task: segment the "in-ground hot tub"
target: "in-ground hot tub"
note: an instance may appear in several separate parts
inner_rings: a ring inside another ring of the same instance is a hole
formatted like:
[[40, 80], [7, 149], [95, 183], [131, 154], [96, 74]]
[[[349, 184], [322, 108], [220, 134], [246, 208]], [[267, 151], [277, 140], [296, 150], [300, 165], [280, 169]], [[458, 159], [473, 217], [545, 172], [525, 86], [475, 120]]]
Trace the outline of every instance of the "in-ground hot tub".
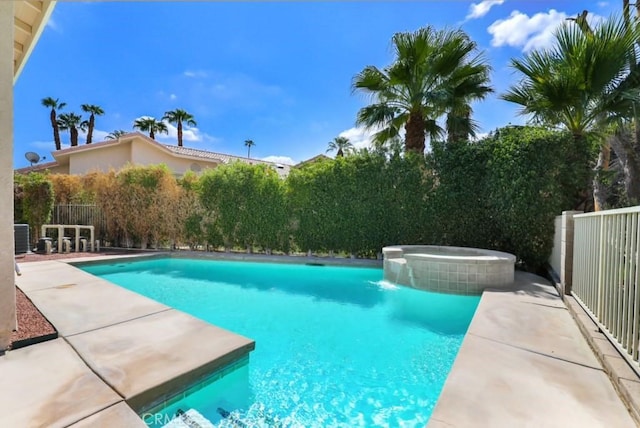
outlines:
[[472, 248], [460, 247], [413, 245], [391, 246], [383, 248], [384, 262], [384, 279], [391, 282], [425, 290], [450, 293], [465, 294], [481, 294], [485, 288], [507, 288], [511, 286], [514, 280], [514, 274], [515, 256], [504, 252]]

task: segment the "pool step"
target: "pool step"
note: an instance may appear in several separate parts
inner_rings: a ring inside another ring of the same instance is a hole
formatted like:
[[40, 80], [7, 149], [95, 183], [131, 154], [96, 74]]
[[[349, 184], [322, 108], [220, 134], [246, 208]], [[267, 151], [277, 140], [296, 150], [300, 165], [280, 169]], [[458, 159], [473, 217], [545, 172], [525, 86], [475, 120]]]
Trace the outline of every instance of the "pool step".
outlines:
[[176, 417], [169, 422], [168, 424], [164, 425], [164, 428], [214, 428], [213, 424], [195, 409], [190, 409], [185, 412], [180, 409], [176, 413]]

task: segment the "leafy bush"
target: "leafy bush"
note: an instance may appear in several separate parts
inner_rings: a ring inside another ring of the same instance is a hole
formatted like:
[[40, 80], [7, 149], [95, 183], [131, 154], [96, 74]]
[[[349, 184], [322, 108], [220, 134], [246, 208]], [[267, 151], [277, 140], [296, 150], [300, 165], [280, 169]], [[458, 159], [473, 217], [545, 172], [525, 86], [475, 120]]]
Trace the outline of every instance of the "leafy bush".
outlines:
[[580, 194], [584, 194], [586, 170], [580, 156], [585, 147], [577, 147], [571, 135], [535, 127], [514, 127], [501, 128], [490, 136], [478, 142], [461, 142], [449, 145], [435, 145], [432, 161], [439, 183], [435, 198], [436, 204], [435, 209], [441, 221], [440, 234], [434, 241], [448, 245], [470, 246], [502, 250], [516, 255], [524, 267], [533, 270], [539, 269], [548, 259], [553, 245], [554, 217], [562, 211], [573, 207]]
[[288, 245], [288, 220], [284, 187], [276, 172], [263, 164], [251, 165], [240, 162], [224, 165], [204, 172], [200, 180], [200, 203], [207, 210], [212, 222], [208, 227], [207, 234], [214, 239], [222, 238], [222, 243], [228, 248], [238, 246], [245, 248], [258, 245], [271, 249], [286, 249]]
[[554, 230], [554, 218], [564, 210], [573, 208], [580, 194], [585, 194], [588, 173], [581, 152], [585, 147], [576, 147], [575, 141], [570, 134], [557, 132], [535, 127], [508, 127], [502, 129], [484, 143], [489, 154], [487, 187], [490, 191], [488, 198], [490, 202], [489, 215], [495, 222], [496, 228], [493, 232], [498, 239], [497, 244], [503, 250], [516, 254], [529, 269], [538, 269], [546, 263], [552, 251]]
[[14, 221], [20, 223], [27, 223], [30, 227], [30, 235], [32, 239], [32, 243], [37, 242], [40, 236], [40, 230], [42, 225], [48, 223], [51, 219], [54, 202], [54, 197], [53, 186], [49, 178], [46, 174], [34, 172], [24, 175], [15, 175], [14, 180]]
[[152, 165], [150, 166], [129, 166], [117, 172], [95, 173], [86, 178], [87, 185], [95, 195], [96, 204], [102, 209], [106, 218], [108, 239], [117, 244], [128, 246], [138, 242], [141, 248], [146, 248], [150, 241], [155, 246], [174, 240], [178, 237], [183, 221], [179, 207], [181, 190], [174, 176], [165, 165]]
[[94, 193], [85, 187], [85, 181], [82, 176], [63, 174], [52, 174], [48, 176], [52, 183], [55, 200], [55, 204], [81, 204], [92, 203], [94, 200]]
[[294, 226], [294, 241], [303, 250], [334, 250], [371, 255], [380, 251], [384, 245], [422, 242], [425, 228], [430, 224], [427, 207], [428, 194], [432, 186], [431, 181], [426, 173], [424, 159], [411, 154], [405, 157], [397, 155], [387, 158], [383, 153], [365, 152], [326, 162], [319, 162], [291, 172], [287, 182]]
[[130, 166], [118, 172], [92, 173], [81, 177], [53, 176], [53, 183], [44, 175], [15, 176], [15, 219], [23, 218], [34, 226], [48, 220], [53, 202], [53, 188], [58, 192], [56, 200], [61, 203], [94, 200], [103, 211], [107, 222], [107, 238], [113, 242], [138, 243], [143, 248], [149, 243], [187, 243], [192, 247], [206, 245], [288, 251], [292, 246], [303, 251], [336, 251], [373, 257], [383, 246], [397, 244], [434, 244], [490, 248], [515, 253], [523, 267], [534, 270], [545, 263], [551, 251], [554, 217], [563, 210], [573, 208], [584, 191], [590, 171], [583, 165], [590, 148], [579, 144], [570, 135], [534, 127], [506, 127], [477, 142], [432, 143], [432, 152], [424, 158], [412, 153], [365, 151], [341, 158], [308, 163], [302, 168], [294, 168], [286, 180], [280, 179], [275, 171], [265, 165], [251, 165], [239, 162], [205, 171], [200, 177], [190, 172], [177, 181], [166, 166]]

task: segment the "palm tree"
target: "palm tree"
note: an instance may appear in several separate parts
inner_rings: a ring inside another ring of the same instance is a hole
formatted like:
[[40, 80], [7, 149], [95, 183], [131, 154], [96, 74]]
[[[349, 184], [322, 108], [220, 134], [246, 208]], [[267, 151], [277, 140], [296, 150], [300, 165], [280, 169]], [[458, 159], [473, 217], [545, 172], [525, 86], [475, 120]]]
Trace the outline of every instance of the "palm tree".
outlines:
[[107, 139], [118, 139], [122, 136], [126, 134], [127, 132], [123, 130], [114, 130], [105, 137]]
[[56, 114], [56, 110], [62, 110], [66, 104], [66, 103], [59, 102], [59, 99], [55, 99], [51, 97], [46, 97], [41, 100], [42, 105], [46, 107], [51, 109], [50, 114], [50, 119], [51, 125], [53, 129], [53, 133], [55, 145], [56, 150], [61, 150], [61, 142], [59, 133], [59, 129]]
[[184, 110], [180, 109], [176, 109], [174, 110], [165, 112], [165, 114], [162, 119], [168, 121], [169, 123], [173, 123], [177, 124], [177, 128], [178, 146], [183, 146], [183, 123], [184, 123], [190, 126], [197, 126], [196, 122], [193, 116]]
[[[500, 97], [522, 106], [520, 113], [531, 116], [534, 121], [563, 126], [572, 133], [577, 145], [583, 144], [589, 134], [598, 135], [613, 121], [631, 117], [635, 105], [640, 99], [637, 89], [640, 82], [640, 75], [636, 67], [629, 66], [635, 64], [634, 49], [640, 33], [637, 26], [628, 29], [623, 20], [612, 18], [593, 29], [586, 29], [584, 17], [578, 17], [574, 23], [564, 23], [555, 33], [556, 43], [552, 49], [531, 52], [520, 59], [512, 59], [511, 64], [521, 75], [521, 81]], [[597, 208], [605, 202], [599, 194], [600, 185], [596, 176], [594, 183], [594, 197]], [[603, 144], [599, 161], [600, 166], [604, 163], [609, 145]]]
[[447, 141], [449, 144], [460, 141], [464, 141], [471, 137], [475, 137], [478, 127], [476, 122], [471, 119], [472, 111], [471, 102], [483, 100], [488, 94], [493, 92], [492, 88], [488, 86], [490, 67], [485, 64], [477, 63], [475, 64], [457, 68], [452, 74], [450, 78], [450, 89], [448, 93], [446, 120], [446, 125]]
[[443, 136], [444, 131], [437, 123], [437, 119], [447, 113], [453, 119], [462, 117], [464, 126], [451, 126], [451, 132], [460, 135], [474, 131], [470, 118], [471, 110], [468, 104], [474, 100], [483, 98], [492, 90], [488, 86], [490, 69], [484, 57], [477, 52], [477, 45], [461, 30], [450, 30], [436, 31], [431, 26], [407, 33], [396, 33], [392, 39], [396, 57], [393, 63], [382, 70], [374, 66], [368, 66], [353, 78], [352, 87], [354, 91], [363, 91], [372, 96], [374, 103], [359, 110], [356, 123], [371, 129], [382, 129], [374, 135], [374, 143], [379, 145], [399, 135], [403, 127], [405, 131], [405, 150], [424, 153], [426, 135], [433, 139]]
[[149, 136], [151, 139], [155, 139], [155, 133], [163, 133], [168, 134], [168, 129], [166, 124], [162, 121], [158, 121], [152, 117], [145, 116], [137, 119], [134, 121], [133, 128], [138, 129], [144, 132], [149, 132]]
[[327, 152], [333, 151], [337, 151], [336, 157], [343, 157], [345, 153], [348, 153], [353, 150], [353, 146], [349, 139], [345, 137], [335, 137], [333, 141], [329, 142]]
[[250, 139], [246, 139], [244, 143], [245, 147], [249, 148], [248, 149], [248, 156], [246, 157], [250, 158], [250, 155], [251, 147], [255, 146], [255, 143]]
[[83, 112], [90, 113], [90, 115], [87, 126], [88, 130], [86, 140], [86, 144], [92, 144], [92, 138], [95, 125], [95, 116], [97, 115], [99, 116], [104, 114], [104, 110], [100, 106], [87, 104], [82, 104], [81, 108]]
[[81, 116], [71, 112], [62, 114], [58, 118], [57, 123], [60, 130], [68, 130], [70, 134], [70, 144], [73, 148], [78, 145], [78, 129], [85, 130], [88, 123], [87, 121], [83, 121]]

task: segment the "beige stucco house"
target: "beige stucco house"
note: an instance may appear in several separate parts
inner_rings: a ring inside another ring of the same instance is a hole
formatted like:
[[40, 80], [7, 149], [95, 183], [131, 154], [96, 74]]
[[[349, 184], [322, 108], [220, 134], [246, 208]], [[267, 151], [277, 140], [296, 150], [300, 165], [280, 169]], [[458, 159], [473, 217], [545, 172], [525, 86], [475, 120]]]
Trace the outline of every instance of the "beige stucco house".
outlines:
[[138, 132], [133, 132], [116, 139], [95, 143], [76, 146], [53, 152], [54, 162], [40, 164], [16, 170], [20, 173], [48, 170], [53, 173], [74, 174], [80, 175], [94, 170], [107, 171], [111, 169], [118, 170], [129, 164], [140, 165], [165, 164], [171, 169], [176, 176], [182, 176], [189, 170], [197, 172], [238, 161], [253, 164], [264, 164], [270, 166], [283, 178], [288, 175], [291, 166], [259, 160], [173, 145], [162, 144]]
[[25, 64], [47, 22], [56, 2], [50, 1], [29, 0], [27, 1], [0, 1], [0, 131], [0, 152], [4, 155], [0, 156], [0, 243], [0, 314], [0, 352], [6, 348], [10, 342], [12, 332], [16, 326], [15, 287], [14, 274], [13, 183], [13, 86]]

